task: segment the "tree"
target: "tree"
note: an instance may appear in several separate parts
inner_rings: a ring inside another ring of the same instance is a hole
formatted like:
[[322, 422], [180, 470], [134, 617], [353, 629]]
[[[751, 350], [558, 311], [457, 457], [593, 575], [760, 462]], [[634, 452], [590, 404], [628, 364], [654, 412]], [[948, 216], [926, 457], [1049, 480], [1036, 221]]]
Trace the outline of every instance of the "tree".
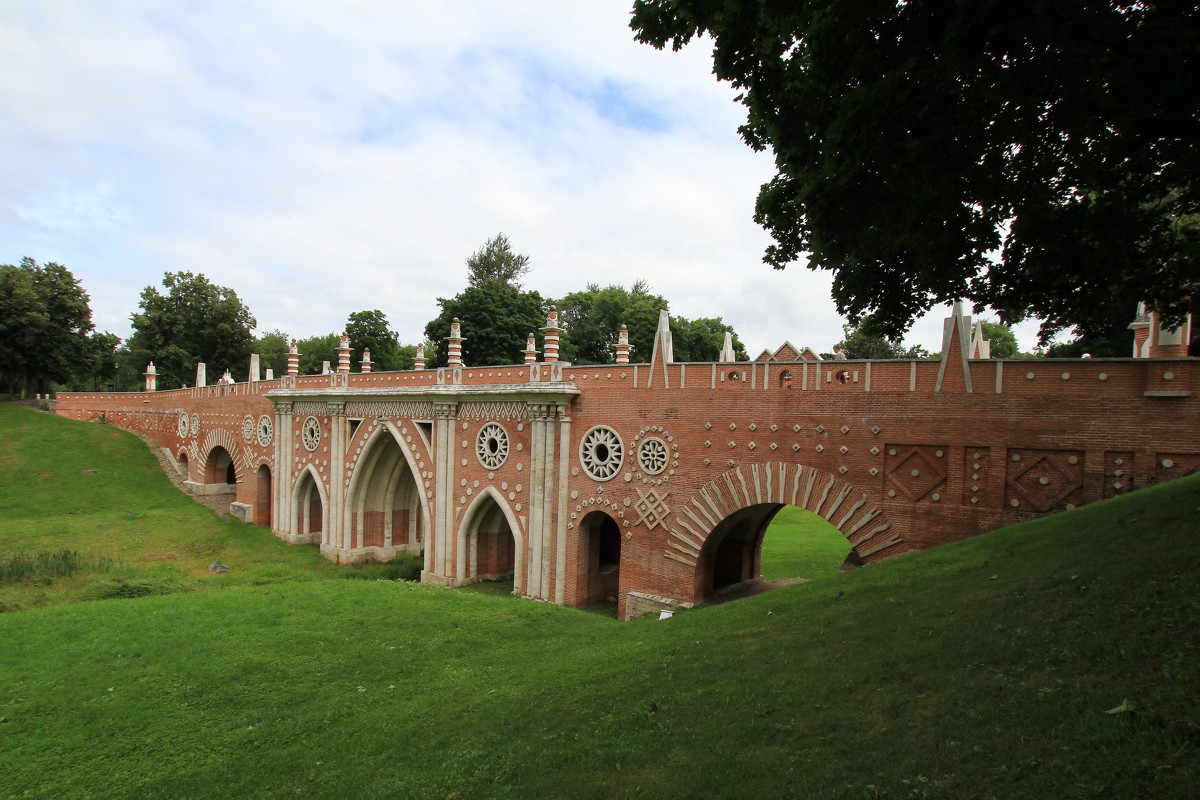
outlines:
[[[869, 359], [873, 360], [926, 358], [930, 355], [920, 344], [906, 349], [899, 339], [887, 336], [872, 318], [863, 318], [843, 325], [843, 338], [837, 345], [849, 359]], [[831, 358], [832, 354], [822, 354], [822, 358]]]
[[268, 369], [272, 371], [273, 376], [278, 377], [285, 375], [287, 370], [290, 341], [288, 334], [281, 330], [276, 329], [262, 333], [256, 338], [251, 350], [260, 356], [260, 368], [264, 377]]
[[128, 346], [131, 368], [142, 369], [151, 361], [155, 362], [160, 389], [192, 385], [197, 362], [206, 362], [209, 380], [216, 380], [227, 368], [238, 380], [244, 380], [248, 373], [249, 356], [254, 339], [251, 332], [257, 322], [232, 289], [212, 284], [204, 275], [182, 271], [165, 274], [162, 283], [167, 293], [161, 293], [153, 286], [146, 287], [141, 294], [140, 311], [132, 315], [133, 331]]
[[681, 317], [672, 317], [671, 322], [674, 360], [678, 362], [709, 362], [718, 360], [724, 344], [725, 332], [733, 333], [733, 346], [735, 354], [745, 352], [745, 348], [731, 326], [725, 324], [721, 318], [699, 318], [691, 321]]
[[[1015, 358], [1020, 356], [1018, 345], [1015, 334], [1009, 326], [1002, 323], [986, 320], [981, 320], [982, 336], [990, 342], [990, 358]], [[1130, 338], [1127, 334], [1126, 338]]]
[[1050, 344], [1045, 355], [1054, 358], [1077, 358], [1086, 353], [1094, 357], [1130, 357], [1133, 353], [1134, 338], [1128, 326], [1134, 319], [1137, 309], [1130, 309], [1115, 301], [1110, 301], [1101, 308], [1095, 319], [1086, 324], [1075, 326], [1071, 340]]
[[0, 265], [0, 372], [9, 394], [49, 393], [52, 383], [64, 384], [72, 380], [86, 360], [89, 350], [89, 335], [93, 329], [89, 299], [78, 280], [63, 266], [53, 262], [42, 265], [27, 257], [18, 265]]
[[639, 280], [628, 290], [618, 285], [602, 287], [595, 283], [588, 283], [584, 291], [572, 293], [555, 302], [559, 315], [559, 323], [564, 330], [559, 354], [564, 361], [581, 364], [605, 364], [613, 362], [621, 325], [626, 326], [632, 349], [631, 362], [648, 362], [651, 356], [660, 310], [667, 307], [667, 301], [659, 295], [652, 294], [644, 281]]
[[484, 246], [466, 258], [466, 263], [468, 270], [468, 287], [481, 287], [491, 282], [499, 282], [517, 289], [520, 288], [519, 278], [523, 277], [528, 271], [529, 256], [513, 253], [508, 237], [501, 232], [486, 242]]
[[340, 345], [340, 333], [329, 333], [324, 335], [311, 337], [299, 340], [297, 346], [299, 357], [298, 370], [301, 375], [320, 374], [325, 362], [329, 362], [330, 370], [336, 370]]
[[464, 364], [474, 366], [517, 364], [524, 362], [524, 350], [529, 332], [538, 334], [546, 319], [546, 305], [538, 292], [523, 292], [513, 285], [497, 280], [478, 286], [471, 286], [452, 299], [437, 298], [442, 310], [438, 317], [427, 324], [424, 336], [436, 345], [434, 352], [426, 352], [428, 367], [447, 366], [447, 339], [450, 332], [452, 319], [459, 318], [464, 341], [462, 348]]
[[850, 319], [870, 313], [885, 334], [897, 338], [930, 307], [960, 298], [996, 308], [1007, 323], [1029, 314], [1045, 320], [1042, 333], [1094, 321], [1109, 298], [1132, 310], [1143, 299], [1175, 319], [1200, 304], [1200, 237], [1191, 221], [1200, 209], [1200, 9], [1194, 3], [1016, 0], [1012, 3], [902, 2], [635, 0], [631, 24], [640, 42], [677, 48], [703, 33], [714, 39], [714, 74], [738, 88], [749, 114], [740, 134], [754, 150], [773, 150], [778, 174], [760, 190], [754, 218], [774, 237], [763, 260], [779, 269], [808, 255], [808, 267], [833, 271], [836, 308]]
[[121, 339], [114, 334], [94, 332], [86, 338], [82, 356], [67, 384], [68, 391], [118, 391], [117, 376], [117, 362]]
[[398, 336], [389, 327], [386, 315], [379, 310], [353, 312], [349, 315], [345, 330], [351, 349], [352, 371], [360, 371], [363, 349], [370, 350], [373, 371], [387, 371], [410, 368], [413, 364], [402, 365]]

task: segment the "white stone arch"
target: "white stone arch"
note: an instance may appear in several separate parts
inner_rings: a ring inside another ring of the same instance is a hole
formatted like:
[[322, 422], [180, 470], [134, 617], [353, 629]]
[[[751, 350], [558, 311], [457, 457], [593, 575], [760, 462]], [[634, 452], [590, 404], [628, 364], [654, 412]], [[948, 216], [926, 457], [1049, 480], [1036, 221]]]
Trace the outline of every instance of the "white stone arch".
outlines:
[[[331, 511], [328, 490], [320, 475], [312, 464], [308, 464], [297, 473], [292, 482], [292, 490], [290, 500], [289, 529], [287, 533], [287, 541], [294, 543], [318, 543], [325, 547], [330, 527], [329, 523]], [[315, 491], [321, 503], [322, 516], [319, 542], [313, 542], [311, 535], [311, 523], [307, 513], [301, 515], [302, 503], [312, 500], [310, 493]], [[302, 520], [308, 520], [307, 530], [299, 530]]]
[[[362, 446], [362, 457], [356, 459], [347, 489], [343, 521], [344, 530], [350, 531], [352, 514], [361, 511], [365, 500], [362, 483], [374, 477], [375, 457], [384, 437], [389, 435], [399, 448], [401, 457], [393, 468], [383, 492], [388, 496], [393, 496], [398, 482], [404, 479], [404, 472], [398, 466], [405, 466], [413, 482], [413, 488], [423, 526], [422, 546], [426, 545], [431, 526], [430, 501], [421, 476], [419, 464], [411, 447], [402, 434], [394, 421], [389, 420], [378, 425], [365, 439]], [[357, 542], [351, 542], [350, 547], [358, 547]]]
[[519, 522], [504, 496], [492, 486], [486, 486], [480, 490], [466, 511], [458, 528], [457, 539], [455, 574], [457, 583], [467, 582], [468, 578], [469, 559], [473, 556], [470, 546], [472, 536], [476, 535], [481, 524], [486, 521], [486, 511], [489, 500], [493, 501], [508, 525], [514, 540], [514, 593], [525, 594], [526, 574], [526, 554], [525, 537]]
[[710, 541], [714, 533], [724, 534], [723, 525], [740, 512], [757, 507], [764, 508], [767, 522], [783, 505], [792, 505], [818, 514], [840, 531], [861, 558], [868, 561], [908, 551], [909, 547], [884, 510], [862, 489], [825, 470], [788, 462], [766, 462], [737, 466], [723, 473], [693, 493], [687, 501], [671, 509], [665, 557], [685, 566], [700, 578], [699, 571], [706, 568], [701, 558], [710, 554]]

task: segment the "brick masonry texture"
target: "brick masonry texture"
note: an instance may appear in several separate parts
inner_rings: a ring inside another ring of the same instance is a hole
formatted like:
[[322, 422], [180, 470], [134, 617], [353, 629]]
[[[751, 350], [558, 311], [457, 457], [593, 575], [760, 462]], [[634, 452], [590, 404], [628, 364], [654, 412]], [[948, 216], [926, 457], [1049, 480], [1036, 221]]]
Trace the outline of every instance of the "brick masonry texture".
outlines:
[[424, 553], [423, 580], [451, 585], [512, 572], [518, 594], [577, 606], [616, 595], [623, 618], [648, 608], [694, 605], [725, 583], [757, 575], [761, 538], [775, 511], [786, 503], [815, 511], [836, 526], [866, 563], [938, 545], [1200, 470], [1200, 362], [1185, 358], [998, 360], [967, 358], [965, 319], [950, 320], [941, 361], [778, 361], [678, 364], [659, 355], [653, 363], [573, 366], [562, 362], [369, 374], [338, 373], [157, 392], [58, 395], [58, 415], [108, 423], [143, 433], [185, 467], [193, 491], [227, 490], [228, 463], [236, 475], [236, 505], [245, 517], [290, 542], [318, 544], [325, 556], [340, 563], [390, 559], [401, 553]]

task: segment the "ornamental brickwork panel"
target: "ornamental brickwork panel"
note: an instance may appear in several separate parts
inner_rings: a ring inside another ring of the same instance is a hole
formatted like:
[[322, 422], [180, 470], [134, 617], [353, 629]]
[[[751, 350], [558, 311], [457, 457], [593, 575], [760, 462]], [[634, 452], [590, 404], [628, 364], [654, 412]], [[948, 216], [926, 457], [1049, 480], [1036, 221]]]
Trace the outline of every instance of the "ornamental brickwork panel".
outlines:
[[1018, 511], [1042, 513], [1073, 508], [1082, 503], [1083, 475], [1083, 453], [1079, 451], [1069, 451], [1012, 449], [1008, 451], [1006, 482], [1006, 500], [1009, 507]]
[[946, 490], [948, 445], [913, 445], [891, 444], [885, 446], [885, 480], [887, 497], [913, 502], [938, 502]]

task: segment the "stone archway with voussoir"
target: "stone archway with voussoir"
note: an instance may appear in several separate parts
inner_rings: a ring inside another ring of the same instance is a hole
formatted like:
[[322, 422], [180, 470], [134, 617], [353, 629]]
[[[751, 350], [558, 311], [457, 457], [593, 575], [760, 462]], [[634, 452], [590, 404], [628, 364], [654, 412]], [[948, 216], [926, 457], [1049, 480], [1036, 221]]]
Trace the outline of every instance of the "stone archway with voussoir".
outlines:
[[[767, 462], [756, 465], [740, 466], [722, 474], [695, 492], [687, 501], [671, 510], [669, 523], [666, 514], [660, 514], [660, 523], [668, 530], [668, 547], [663, 554], [667, 558], [697, 572], [713, 567], [705, 559], [710, 537], [739, 512], [757, 506], [794, 506], [816, 513], [837, 528], [865, 562], [905, 552], [909, 548], [884, 511], [866, 492], [832, 473], [804, 465], [785, 462]], [[701, 586], [706, 577], [698, 574], [696, 586]]]

